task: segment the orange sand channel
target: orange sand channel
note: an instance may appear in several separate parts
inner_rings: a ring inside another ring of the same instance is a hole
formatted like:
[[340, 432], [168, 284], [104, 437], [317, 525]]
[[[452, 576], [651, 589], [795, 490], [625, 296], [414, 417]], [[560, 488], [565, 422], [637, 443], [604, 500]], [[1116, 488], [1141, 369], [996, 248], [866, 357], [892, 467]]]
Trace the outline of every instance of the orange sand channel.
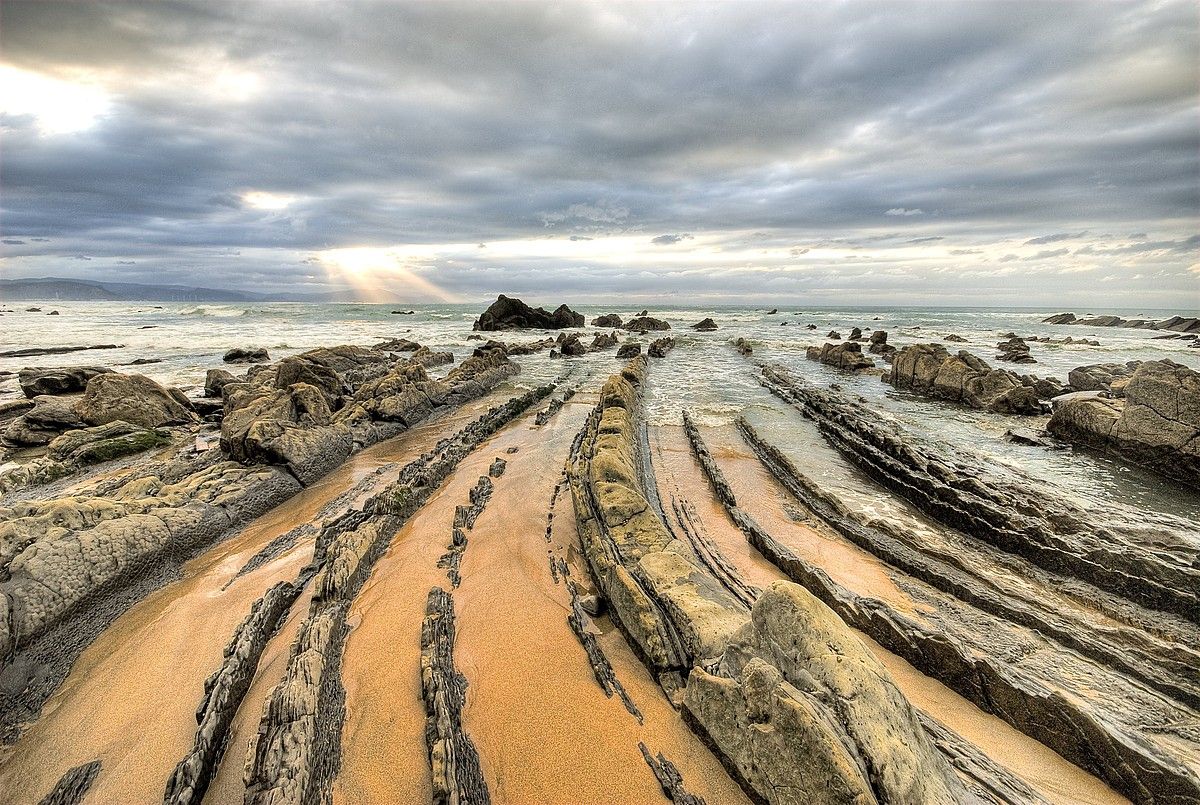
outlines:
[[476, 745], [494, 803], [661, 803], [666, 801], [637, 747], [640, 740], [678, 765], [689, 789], [713, 803], [743, 803], [747, 800], [716, 759], [686, 727], [647, 672], [606, 618], [595, 625], [605, 631], [601, 642], [618, 676], [646, 718], [642, 727], [616, 698], [607, 699], [593, 677], [582, 647], [566, 623], [570, 600], [564, 585], [554, 583], [549, 568], [547, 549], [572, 558], [576, 580], [587, 582], [577, 558], [570, 494], [564, 490], [555, 509], [554, 545], [545, 542], [546, 512], [569, 448], [591, 405], [578, 396], [542, 428], [533, 428], [529, 417], [502, 433], [464, 461], [446, 487], [401, 531], [351, 611], [362, 619], [347, 643], [344, 682], [347, 692], [347, 722], [343, 740], [343, 768], [335, 786], [336, 802], [419, 802], [431, 799], [428, 763], [423, 737], [424, 714], [420, 696], [419, 635], [427, 593], [432, 585], [450, 586], [436, 562], [448, 545], [455, 506], [467, 503], [467, 492], [497, 455], [509, 465], [472, 531], [462, 564], [462, 586], [454, 592], [458, 631], [455, 662], [469, 682], [463, 725]]
[[[195, 710], [203, 694], [203, 682], [222, 663], [224, 646], [262, 592], [279, 580], [292, 579], [311, 556], [311, 540], [300, 543], [286, 553], [221, 589], [253, 555], [276, 536], [313, 519], [325, 504], [373, 470], [389, 462], [409, 460], [430, 447], [443, 432], [478, 414], [482, 401], [439, 422], [417, 428], [352, 457], [345, 465], [184, 566], [182, 579], [157, 590], [125, 612], [80, 656], [60, 689], [51, 697], [39, 718], [0, 761], [0, 799], [13, 805], [38, 802], [69, 768], [99, 758], [103, 765], [86, 799], [90, 802], [160, 802], [170, 773], [195, 740]], [[264, 656], [264, 665], [240, 711], [214, 790], [205, 798], [210, 802], [242, 802], [241, 774], [246, 742], [256, 729], [264, 696], [281, 676], [298, 618], [306, 612], [307, 598], [302, 598]]]
[[[1054, 803], [1085, 805], [1129, 802], [1106, 784], [1000, 719], [985, 712], [938, 681], [921, 673], [904, 659], [884, 649], [865, 634], [854, 630], [861, 640], [877, 654], [911, 703], [972, 743]], [[881, 598], [898, 607], [907, 600], [888, 574], [895, 570], [827, 528], [818, 530], [794, 522], [783, 509], [782, 502], [792, 498], [762, 466], [732, 427], [702, 429], [703, 438], [733, 489], [738, 501], [768, 532], [857, 594]], [[711, 490], [680, 426], [651, 429], [652, 448], [661, 495], [674, 491], [695, 503], [709, 535], [747, 580], [762, 586], [787, 577], [772, 565], [769, 579], [763, 576], [762, 564], [767, 561], [749, 545], [718, 504], [704, 508], [699, 504]], [[912, 612], [911, 603], [902, 607]]]

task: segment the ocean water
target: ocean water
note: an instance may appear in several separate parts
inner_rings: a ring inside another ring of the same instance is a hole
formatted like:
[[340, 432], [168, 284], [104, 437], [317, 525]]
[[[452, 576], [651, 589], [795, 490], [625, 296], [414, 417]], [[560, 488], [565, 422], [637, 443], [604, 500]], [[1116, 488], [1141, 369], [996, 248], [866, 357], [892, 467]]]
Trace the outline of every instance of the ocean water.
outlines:
[[[847, 337], [852, 327], [888, 330], [891, 345], [937, 341], [954, 332], [968, 341], [946, 347], [966, 349], [996, 365], [1065, 381], [1069, 369], [1086, 364], [1167, 358], [1200, 370], [1200, 351], [1181, 340], [1154, 340], [1155, 331], [1041, 324], [1055, 309], [1017, 309], [787, 306], [770, 316], [765, 308], [674, 306], [649, 311], [671, 323], [678, 347], [652, 376], [647, 395], [649, 420], [657, 424], [677, 424], [685, 407], [706, 425], [720, 426], [743, 414], [791, 453], [801, 468], [861, 508], [872, 511], [880, 503], [863, 479], [827, 446], [811, 424], [758, 385], [757, 362], [779, 362], [818, 385], [839, 384], [923, 437], [968, 446], [998, 463], [1022, 470], [1084, 505], [1117, 503], [1137, 509], [1181, 515], [1200, 522], [1200, 496], [1166, 483], [1154, 475], [1087, 453], [1013, 445], [1003, 438], [1010, 426], [1041, 427], [1045, 418], [1011, 417], [970, 410], [897, 391], [872, 374], [853, 375], [804, 359], [805, 348], [823, 343], [831, 329]], [[141, 373], [197, 394], [208, 368], [221, 367], [224, 351], [235, 346], [267, 347], [273, 360], [315, 347], [346, 343], [366, 345], [401, 336], [464, 358], [474, 347], [470, 325], [486, 305], [266, 304], [261, 305], [109, 302], [47, 302], [0, 304], [0, 352], [31, 347], [119, 343], [120, 348], [0, 360], [0, 370], [16, 371], [25, 366], [97, 365]], [[597, 382], [618, 365], [611, 350], [577, 359], [550, 361], [545, 353], [518, 359], [524, 368], [515, 384], [530, 386], [568, 376]], [[1037, 364], [1017, 366], [994, 361], [995, 345], [1007, 331], [1023, 336], [1098, 340], [1100, 345], [1030, 343]], [[1105, 310], [1087, 311], [1147, 318], [1197, 314], [1184, 310]], [[572, 305], [589, 319], [613, 311], [626, 318], [638, 312], [618, 305]], [[0, 378], [0, 400], [21, 396], [14, 377]], [[755, 347], [752, 359], [743, 358], [729, 344], [741, 336]], [[721, 328], [708, 334], [688, 327], [710, 315]], [[508, 341], [537, 340], [546, 334], [532, 331], [501, 334]], [[585, 342], [601, 329], [583, 327]], [[157, 363], [129, 366], [136, 359], [158, 359]], [[621, 336], [647, 342], [655, 336]], [[413, 310], [412, 315], [396, 315], [392, 310]], [[42, 312], [25, 312], [32, 304]]]

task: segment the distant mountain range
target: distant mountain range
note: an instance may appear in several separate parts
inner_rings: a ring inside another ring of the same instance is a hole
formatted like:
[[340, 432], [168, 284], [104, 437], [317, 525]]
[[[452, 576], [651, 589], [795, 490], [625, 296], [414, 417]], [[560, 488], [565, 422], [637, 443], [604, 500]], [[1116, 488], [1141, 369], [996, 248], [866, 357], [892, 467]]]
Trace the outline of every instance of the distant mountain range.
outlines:
[[279, 301], [314, 302], [340, 302], [359, 301], [353, 292], [334, 292], [318, 294], [269, 294], [176, 285], [160, 285], [71, 279], [47, 277], [23, 279], [0, 279], [0, 301], [154, 301], [177, 302], [256, 302]]

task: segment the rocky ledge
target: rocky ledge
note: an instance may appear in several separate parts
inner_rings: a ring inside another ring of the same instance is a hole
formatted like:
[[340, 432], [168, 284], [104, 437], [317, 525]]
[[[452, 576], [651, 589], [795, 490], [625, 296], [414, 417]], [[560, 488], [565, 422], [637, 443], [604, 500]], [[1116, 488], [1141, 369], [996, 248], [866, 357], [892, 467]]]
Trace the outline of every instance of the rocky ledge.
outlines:
[[1200, 332], [1200, 318], [1175, 316], [1163, 320], [1132, 319], [1128, 320], [1116, 315], [1104, 315], [1079, 318], [1073, 313], [1061, 313], [1042, 319], [1043, 323], [1091, 326], [1096, 327], [1121, 327], [1157, 330], [1167, 330], [1184, 333]]
[[640, 398], [649, 363], [641, 356], [607, 381], [569, 460], [568, 474], [584, 556], [617, 624], [672, 698], [682, 703], [685, 719], [716, 752], [754, 800], [773, 803], [963, 802], [969, 798], [957, 774], [937, 749], [887, 672], [831, 610], [796, 583], [778, 581], [747, 610], [743, 586], [713, 568], [730, 566], [709, 551], [702, 559], [691, 539], [680, 539], [669, 529], [659, 506], [650, 463], [641, 446]]
[[1146, 467], [1189, 486], [1200, 488], [1200, 373], [1169, 360], [1141, 362], [1127, 379], [1110, 381], [1110, 388], [1122, 382], [1123, 399], [1103, 396], [1101, 391], [1084, 392], [1059, 398], [1047, 428], [1052, 435], [1078, 445], [1106, 452], [1129, 462]]

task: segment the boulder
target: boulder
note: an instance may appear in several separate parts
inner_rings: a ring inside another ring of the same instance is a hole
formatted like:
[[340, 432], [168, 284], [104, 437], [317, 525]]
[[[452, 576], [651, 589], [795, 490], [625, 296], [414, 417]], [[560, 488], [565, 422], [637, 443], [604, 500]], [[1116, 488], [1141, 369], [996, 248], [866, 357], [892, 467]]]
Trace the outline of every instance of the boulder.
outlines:
[[887, 344], [888, 335], [886, 331], [882, 330], [876, 330], [871, 335], [868, 342], [872, 345], [883, 344]]
[[710, 318], [705, 318], [696, 324], [692, 325], [692, 329], [697, 331], [708, 332], [717, 330], [718, 326], [713, 319], [709, 317]]
[[223, 388], [230, 383], [238, 382], [237, 378], [227, 370], [219, 369], [211, 369], [207, 371], [204, 386], [204, 396], [210, 398], [219, 398], [223, 396]]
[[632, 319], [626, 323], [624, 329], [633, 332], [644, 333], [650, 331], [663, 331], [672, 329], [666, 321], [643, 315]]
[[744, 357], [750, 356], [753, 352], [752, 345], [744, 337], [738, 337], [733, 343], [736, 350]]
[[861, 340], [862, 336], [862, 330], [858, 327], [854, 327], [851, 331], [849, 336], [849, 340], [856, 341]]
[[827, 338], [835, 340], [840, 340], [842, 337], [840, 333], [832, 330], [827, 334]]
[[594, 338], [589, 348], [592, 351], [604, 349], [614, 346], [618, 344], [619, 339], [616, 333], [599, 333]]
[[18, 382], [22, 391], [28, 399], [41, 395], [54, 395], [80, 393], [85, 389], [89, 380], [96, 375], [113, 371], [108, 367], [78, 366], [74, 367], [44, 368], [23, 368], [18, 374]]
[[44, 395], [33, 398], [31, 408], [10, 422], [3, 434], [5, 440], [19, 446], [38, 446], [48, 444], [66, 430], [82, 427], [85, 423], [79, 416], [71, 402], [60, 397]]
[[573, 311], [564, 304], [551, 313], [541, 308], [532, 308], [519, 299], [511, 298], [501, 294], [474, 323], [473, 329], [477, 331], [493, 331], [513, 329], [559, 329], [584, 326], [585, 322], [584, 316]]
[[949, 334], [945, 336], [945, 341], [953, 343], [967, 343], [967, 339], [960, 336], [956, 334]]
[[775, 315], [778, 313], [778, 309], [774, 308], [768, 311], [767, 311], [766, 315]]
[[565, 357], [575, 357], [585, 355], [588, 351], [588, 347], [583, 344], [578, 334], [573, 333], [559, 342], [560, 354]]
[[1070, 324], [1076, 322], [1076, 316], [1072, 313], [1061, 313], [1046, 318], [1042, 320], [1043, 323], [1058, 324]]
[[223, 360], [226, 363], [261, 363], [269, 360], [269, 356], [266, 348], [233, 348], [224, 353]]
[[114, 373], [99, 374], [90, 380], [83, 395], [74, 407], [81, 419], [90, 425], [99, 425], [120, 420], [146, 428], [157, 428], [168, 424], [191, 423], [197, 420], [185, 395], [177, 389], [165, 387], [143, 375]]
[[1023, 339], [1014, 335], [1009, 335], [1006, 341], [998, 342], [997, 347], [998, 353], [996, 359], [1022, 364], [1034, 363], [1038, 362], [1030, 354], [1029, 347]]
[[1192, 487], [1200, 488], [1200, 373], [1170, 360], [1142, 362], [1124, 386], [1124, 400], [1103, 397], [1101, 392], [1086, 392], [1057, 397], [1047, 430], [1056, 437], [1115, 455], [1131, 463], [1147, 467]]
[[170, 438], [167, 432], [143, 428], [123, 421], [115, 421], [108, 424], [68, 431], [50, 442], [47, 451], [49, 457], [64, 464], [80, 466], [89, 465], [144, 451], [168, 443]]
[[1132, 361], [1125, 363], [1110, 363], [1089, 365], [1078, 367], [1070, 371], [1068, 375], [1069, 386], [1078, 391], [1091, 391], [1096, 390], [1109, 391], [1114, 381], [1130, 378], [1141, 364], [1141, 361]]
[[285, 465], [302, 485], [310, 484], [344, 461], [354, 448], [348, 425], [331, 423], [331, 412], [321, 390], [309, 384], [298, 383], [284, 389], [254, 389], [227, 397], [225, 415], [222, 422], [220, 444], [223, 451], [232, 458], [245, 464]]
[[623, 319], [617, 314], [603, 314], [593, 319], [591, 323], [594, 326], [608, 328], [621, 328], [623, 325]]
[[862, 354], [861, 343], [851, 341], [837, 345], [827, 343], [820, 347], [809, 347], [806, 351], [806, 357], [811, 360], [815, 360], [828, 365], [847, 370], [857, 370], [875, 367], [874, 361]]

